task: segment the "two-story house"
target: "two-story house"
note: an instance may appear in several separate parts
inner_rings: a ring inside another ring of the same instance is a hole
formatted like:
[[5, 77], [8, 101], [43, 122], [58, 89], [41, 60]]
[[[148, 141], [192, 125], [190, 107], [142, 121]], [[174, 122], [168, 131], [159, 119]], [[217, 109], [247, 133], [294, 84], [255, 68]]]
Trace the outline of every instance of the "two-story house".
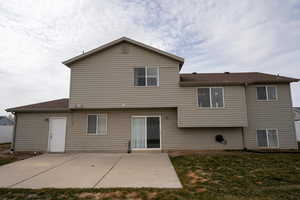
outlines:
[[269, 148], [293, 149], [297, 147], [291, 100], [290, 83], [298, 81], [297, 79], [255, 72], [247, 73], [203, 73], [179, 74], [184, 62], [182, 58], [128, 38], [123, 37], [83, 54], [63, 62], [71, 70], [70, 91], [70, 99], [62, 99], [8, 109], [6, 110], [15, 114], [16, 118], [16, 123], [13, 146], [16, 151], [46, 151], [53, 152], [76, 151], [92, 151], [125, 152], [130, 148], [135, 151], [142, 150], [156, 150], [163, 151], [176, 150], [241, 149], [246, 148], [250, 149]]

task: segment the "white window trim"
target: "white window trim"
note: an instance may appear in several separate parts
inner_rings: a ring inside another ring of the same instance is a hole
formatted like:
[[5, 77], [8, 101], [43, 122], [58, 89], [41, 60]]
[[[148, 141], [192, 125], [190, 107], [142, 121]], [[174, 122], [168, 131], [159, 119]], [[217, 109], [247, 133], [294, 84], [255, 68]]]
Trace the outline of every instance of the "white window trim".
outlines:
[[[197, 87], [196, 90], [196, 102], [197, 108], [202, 109], [223, 109], [225, 108], [225, 104], [224, 97], [225, 96], [224, 91], [224, 87]], [[210, 107], [201, 107], [199, 106], [198, 97], [199, 95], [198, 90], [199, 88], [209, 88], [209, 93], [210, 103]], [[222, 93], [223, 95], [222, 94], [223, 107], [213, 107], [212, 105], [211, 90], [213, 88], [220, 88], [222, 89]]]
[[[260, 85], [256, 86], [256, 101], [277, 101], [278, 99], [278, 93], [277, 86], [275, 85]], [[258, 99], [258, 95], [257, 88], [260, 87], [265, 87], [266, 97], [268, 99], [264, 100], [260, 100]], [[269, 99], [268, 92], [267, 88], [269, 87], [274, 87], [275, 89], [275, 93], [276, 93], [275, 97], [277, 98], [274, 99]]]
[[[107, 113], [89, 113], [91, 114], [87, 114], [87, 119], [86, 124], [87, 124], [86, 128], [86, 132], [88, 136], [107, 136], [108, 134], [108, 117]], [[92, 116], [90, 115], [95, 115], [97, 116], [96, 125], [96, 133], [89, 133], [88, 130], [88, 116]], [[98, 120], [100, 117], [100, 115], [105, 115], [106, 123], [106, 130], [105, 134], [101, 133], [98, 132]]]
[[[143, 86], [135, 85], [135, 79], [134, 82], [134, 87], [159, 87], [160, 85], [160, 68], [159, 66], [155, 66], [145, 65], [147, 66], [134, 67], [134, 69], [137, 68], [145, 68], [145, 86]], [[148, 82], [147, 80], [148, 76], [147, 71], [147, 68], [156, 68], [157, 70], [157, 77], [153, 76], [149, 76], [151, 78], [155, 78], [153, 77], [157, 78], [157, 85], [152, 85], [148, 86]]]
[[[256, 129], [256, 143], [258, 148], [266, 148], [275, 149], [280, 147], [279, 141], [278, 128], [258, 128], [260, 129]], [[260, 130], [265, 130], [266, 132], [267, 142], [267, 146], [265, 147], [259, 146], [258, 142], [257, 131], [259, 131]], [[277, 142], [277, 146], [275, 147], [270, 147], [269, 138], [268, 134], [269, 130], [275, 130], [276, 132]]]
[[133, 129], [133, 118], [143, 118], [147, 119], [147, 117], [159, 117], [159, 121], [160, 137], [160, 148], [147, 148], [147, 120], [145, 120], [145, 148], [132, 148], [132, 150], [137, 151], [142, 150], [140, 151], [149, 150], [161, 150], [162, 148], [162, 139], [161, 134], [162, 136], [161, 129], [161, 115], [132, 115], [131, 118], [131, 134], [130, 138], [132, 141]]

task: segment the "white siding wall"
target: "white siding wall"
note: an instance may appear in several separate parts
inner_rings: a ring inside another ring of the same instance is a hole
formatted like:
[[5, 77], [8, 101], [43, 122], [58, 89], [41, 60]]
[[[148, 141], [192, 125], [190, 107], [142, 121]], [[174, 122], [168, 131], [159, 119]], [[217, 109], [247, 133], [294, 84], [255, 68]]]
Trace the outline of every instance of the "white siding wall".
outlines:
[[300, 121], [295, 121], [295, 125], [297, 138], [297, 141], [300, 141]]
[[7, 126], [0, 126], [0, 143], [11, 143], [13, 134], [13, 127], [15, 126], [9, 126], [5, 125]]

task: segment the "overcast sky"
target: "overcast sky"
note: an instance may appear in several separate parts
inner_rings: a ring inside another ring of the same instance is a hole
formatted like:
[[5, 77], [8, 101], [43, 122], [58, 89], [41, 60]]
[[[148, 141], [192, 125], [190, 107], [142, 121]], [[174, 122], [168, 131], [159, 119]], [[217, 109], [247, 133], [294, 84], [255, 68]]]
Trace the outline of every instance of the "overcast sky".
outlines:
[[[107, 1], [91, 0], [74, 1], [68, 0], [15, 1], [0, 0], [0, 114], [4, 114], [6, 108], [66, 97], [69, 95], [69, 69], [60, 63], [67, 59], [97, 47], [105, 43], [123, 36], [131, 38], [170, 52], [185, 58], [185, 63], [181, 72], [222, 72], [226, 71], [235, 72], [258, 71], [300, 78], [300, 0], [294, 0], [248, 0], [194, 0], [189, 0], [133, 1], [111, 0]], [[300, 83], [293, 83], [292, 88], [293, 106], [300, 106]]]

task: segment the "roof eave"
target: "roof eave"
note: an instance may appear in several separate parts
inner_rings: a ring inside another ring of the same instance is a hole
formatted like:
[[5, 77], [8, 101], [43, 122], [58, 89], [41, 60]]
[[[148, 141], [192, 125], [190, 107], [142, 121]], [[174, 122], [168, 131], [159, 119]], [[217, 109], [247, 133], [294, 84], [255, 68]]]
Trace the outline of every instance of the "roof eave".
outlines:
[[242, 82], [210, 82], [204, 83], [206, 82], [188, 81], [183, 81], [179, 82], [179, 85], [182, 87], [195, 87], [200, 86], [198, 87], [205, 86], [228, 86], [241, 85], [245, 85], [262, 84], [287, 84], [292, 82], [296, 82], [300, 81], [299, 79], [293, 79], [289, 80], [285, 80], [267, 81], [258, 81], [246, 82], [248, 81]]
[[300, 81], [299, 79], [291, 79], [289, 80], [277, 80], [261, 81], [256, 81], [248, 82], [248, 84], [288, 84], [293, 82], [297, 82]]
[[179, 82], [179, 85], [182, 87], [196, 87], [200, 86], [198, 87], [205, 86], [231, 86], [240, 85], [244, 85], [244, 83], [238, 82], [218, 82], [202, 83], [190, 81], [189, 82], [185, 81], [187, 82]]
[[180, 64], [179, 68], [181, 69], [183, 64], [184, 64], [184, 58], [180, 57], [170, 53], [161, 50], [145, 44], [131, 39], [129, 38], [123, 37], [118, 39], [103, 45], [99, 47], [86, 52], [80, 55], [76, 56], [72, 58], [62, 62], [65, 65], [69, 67], [70, 67], [70, 65], [76, 62], [89, 56], [99, 52], [113, 46], [122, 42], [127, 42], [152, 51], [170, 58], [179, 62]]
[[10, 112], [63, 112], [70, 111], [70, 109], [69, 108], [61, 109], [63, 108], [55, 109], [48, 108], [38, 109], [20, 109], [8, 108], [10, 109], [6, 109], [5, 111]]

